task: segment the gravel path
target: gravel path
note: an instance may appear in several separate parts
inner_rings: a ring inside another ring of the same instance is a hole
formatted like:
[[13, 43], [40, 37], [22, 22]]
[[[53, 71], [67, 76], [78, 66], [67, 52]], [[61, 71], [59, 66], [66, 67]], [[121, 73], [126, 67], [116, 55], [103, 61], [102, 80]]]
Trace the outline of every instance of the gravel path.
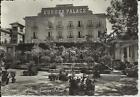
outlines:
[[[16, 83], [9, 83], [8, 85], [4, 86], [1, 87], [1, 91], [3, 96], [12, 96], [17, 95], [15, 96], [26, 95], [34, 95], [39, 96], [48, 95], [63, 96], [68, 95], [68, 82], [56, 81], [49, 81], [48, 76], [49, 73], [47, 72], [40, 71], [38, 75], [36, 76], [21, 76], [22, 74], [22, 70], [16, 70], [17, 74], [16, 79], [17, 80]], [[137, 88], [137, 79], [131, 78], [123, 78], [119, 81], [108, 81], [100, 79], [97, 80], [95, 88], [95, 95], [104, 95], [108, 96], [111, 95], [115, 96], [128, 95], [136, 95], [138, 91]]]

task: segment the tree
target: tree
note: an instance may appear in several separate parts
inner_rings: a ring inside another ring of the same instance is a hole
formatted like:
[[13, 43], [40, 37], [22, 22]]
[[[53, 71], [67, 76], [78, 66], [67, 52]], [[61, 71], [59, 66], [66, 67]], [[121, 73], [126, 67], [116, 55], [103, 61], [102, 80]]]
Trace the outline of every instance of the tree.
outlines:
[[94, 58], [90, 56], [87, 56], [85, 59], [85, 60], [87, 63], [91, 63], [94, 62]]
[[41, 61], [47, 63], [51, 61], [51, 60], [50, 56], [42, 56], [41, 59]]
[[113, 33], [115, 32], [117, 34], [118, 38], [125, 39], [137, 39], [138, 37], [137, 32], [138, 34], [138, 20], [137, 5], [137, 0], [112, 0], [111, 3], [111, 7], [110, 5], [107, 9], [107, 13], [108, 19], [112, 25], [112, 28], [114, 32]]
[[62, 63], [63, 62], [63, 58], [60, 56], [56, 56], [55, 58], [55, 62], [60, 63]]

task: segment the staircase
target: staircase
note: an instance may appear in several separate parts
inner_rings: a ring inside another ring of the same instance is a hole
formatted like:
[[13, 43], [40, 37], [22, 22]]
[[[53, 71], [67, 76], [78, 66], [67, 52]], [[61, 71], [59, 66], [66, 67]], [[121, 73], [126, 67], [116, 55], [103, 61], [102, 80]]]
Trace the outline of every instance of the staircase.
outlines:
[[127, 75], [123, 75], [121, 71], [117, 70], [112, 70], [110, 74], [100, 74], [101, 78], [101, 79], [109, 81], [118, 81], [122, 78], [125, 78], [126, 76]]

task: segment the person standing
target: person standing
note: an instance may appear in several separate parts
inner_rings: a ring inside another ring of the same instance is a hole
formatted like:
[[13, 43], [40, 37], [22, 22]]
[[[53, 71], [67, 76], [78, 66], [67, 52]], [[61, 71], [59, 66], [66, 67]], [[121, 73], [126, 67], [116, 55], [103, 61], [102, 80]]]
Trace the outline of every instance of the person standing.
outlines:
[[11, 78], [11, 82], [14, 83], [15, 83], [16, 79], [15, 80], [16, 73], [17, 72], [12, 69], [10, 68], [7, 70], [8, 74], [8, 81], [7, 79], [8, 83]]
[[5, 68], [5, 64], [4, 59], [1, 59], [1, 63], [0, 61], [1, 65], [2, 75], [2, 80], [1, 78], [2, 84], [2, 85], [6, 85], [7, 81], [7, 75], [8, 77], [7, 70]]
[[86, 88], [85, 95], [91, 96], [94, 95], [95, 87], [95, 85], [94, 81], [90, 80], [92, 79], [87, 78], [86, 81]]

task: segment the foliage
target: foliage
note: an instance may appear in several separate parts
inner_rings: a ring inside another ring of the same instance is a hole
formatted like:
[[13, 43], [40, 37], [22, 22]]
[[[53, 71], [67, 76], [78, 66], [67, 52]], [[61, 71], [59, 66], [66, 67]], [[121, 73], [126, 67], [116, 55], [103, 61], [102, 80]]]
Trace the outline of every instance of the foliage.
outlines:
[[45, 62], [46, 63], [51, 61], [51, 58], [48, 56], [42, 56], [41, 58], [41, 62]]
[[63, 58], [60, 56], [56, 56], [55, 58], [55, 62], [60, 63], [62, 63], [63, 62]]
[[85, 58], [85, 60], [88, 64], [89, 63], [94, 61], [93, 57], [89, 56]]
[[81, 47], [72, 46], [68, 48], [62, 45], [56, 46], [58, 45], [52, 44], [48, 44], [49, 49], [46, 49], [38, 47], [40, 45], [34, 45], [32, 49], [30, 50], [32, 51], [23, 51], [22, 53], [17, 52], [17, 54], [18, 56], [22, 56], [21, 58], [19, 57], [17, 57], [17, 60], [24, 60], [21, 62], [27, 62], [33, 60], [38, 64], [39, 62], [39, 64], [46, 63], [44, 64], [49, 63], [70, 63], [74, 62], [78, 63], [83, 62], [93, 63], [94, 61], [98, 61], [105, 51], [105, 46], [100, 43], [96, 43], [92, 45], [88, 45], [85, 47], [81, 46]]
[[137, 5], [137, 0], [112, 0], [111, 2], [111, 6], [107, 8], [107, 12], [108, 20], [111, 22], [113, 31], [117, 34], [118, 38], [123, 39], [137, 39], [138, 35], [137, 37], [138, 29], [138, 20]]

